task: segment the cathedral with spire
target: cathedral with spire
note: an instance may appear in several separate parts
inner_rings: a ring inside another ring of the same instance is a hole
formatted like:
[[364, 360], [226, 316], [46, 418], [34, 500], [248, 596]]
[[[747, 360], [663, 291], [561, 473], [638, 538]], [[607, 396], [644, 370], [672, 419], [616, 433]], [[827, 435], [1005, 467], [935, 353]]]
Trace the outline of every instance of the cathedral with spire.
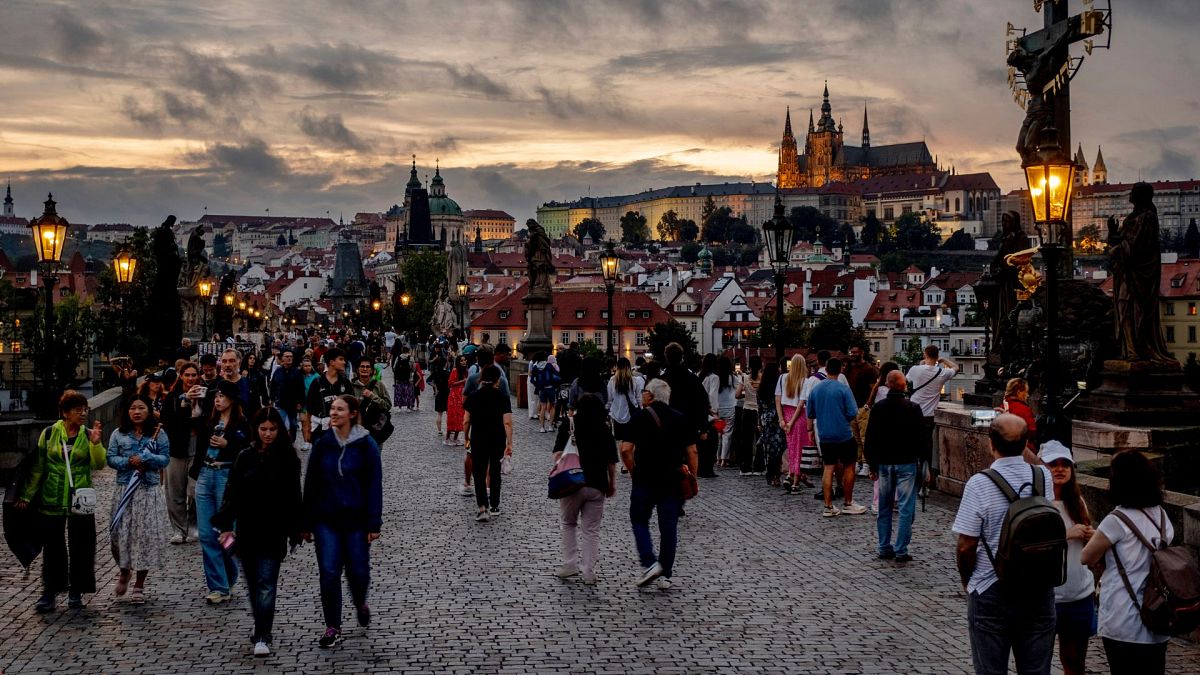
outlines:
[[844, 144], [842, 121], [834, 119], [826, 80], [820, 119], [815, 121], [811, 109], [803, 154], [799, 154], [797, 142], [792, 130], [789, 106], [786, 114], [777, 175], [777, 186], [782, 189], [795, 188], [816, 188], [832, 182], [851, 182], [876, 176], [930, 173], [938, 172], [938, 167], [924, 140], [887, 145], [871, 146], [867, 110], [864, 105], [861, 147]]

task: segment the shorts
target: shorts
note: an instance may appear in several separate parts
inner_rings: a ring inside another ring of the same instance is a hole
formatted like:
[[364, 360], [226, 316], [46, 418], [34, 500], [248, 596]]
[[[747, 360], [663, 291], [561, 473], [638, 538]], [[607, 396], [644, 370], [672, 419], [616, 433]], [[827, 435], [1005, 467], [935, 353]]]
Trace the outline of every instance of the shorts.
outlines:
[[556, 389], [552, 387], [544, 387], [538, 390], [538, 398], [540, 403], [548, 405], [554, 403], [556, 391]]
[[846, 441], [838, 442], [822, 441], [820, 445], [822, 462], [827, 466], [837, 464], [848, 465], [852, 465], [856, 462], [858, 453], [857, 443], [852, 439]]
[[1056, 621], [1055, 634], [1061, 636], [1087, 638], [1095, 635], [1097, 631], [1097, 616], [1095, 598], [1091, 594], [1079, 600], [1056, 604]]
[[613, 421], [613, 436], [616, 441], [632, 441], [634, 429], [633, 429], [632, 418], [631, 421], [626, 423], [621, 423]]

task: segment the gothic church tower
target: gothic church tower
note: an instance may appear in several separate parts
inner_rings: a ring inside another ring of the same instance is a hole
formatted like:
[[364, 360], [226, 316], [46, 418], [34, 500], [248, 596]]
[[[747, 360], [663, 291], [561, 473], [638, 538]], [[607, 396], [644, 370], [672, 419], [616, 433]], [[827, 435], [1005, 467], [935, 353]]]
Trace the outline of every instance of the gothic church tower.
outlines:
[[784, 131], [779, 154], [779, 160], [776, 186], [781, 189], [801, 187], [796, 141], [792, 130], [789, 107], [786, 114]]

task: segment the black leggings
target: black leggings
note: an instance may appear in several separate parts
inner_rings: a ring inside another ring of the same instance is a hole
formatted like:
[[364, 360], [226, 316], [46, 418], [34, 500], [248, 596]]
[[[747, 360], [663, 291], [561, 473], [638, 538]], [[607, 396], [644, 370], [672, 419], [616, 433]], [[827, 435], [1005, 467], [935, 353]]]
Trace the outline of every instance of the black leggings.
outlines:
[[1126, 642], [1103, 638], [1103, 646], [1109, 662], [1110, 674], [1115, 675], [1160, 675], [1165, 673], [1165, 662], [1168, 642], [1148, 644]]
[[50, 595], [69, 590], [74, 593], [95, 593], [96, 585], [94, 568], [96, 545], [95, 515], [78, 515], [60, 516], [42, 515], [43, 554], [43, 589], [45, 594]]
[[[505, 451], [502, 446], [497, 448], [479, 447], [472, 444], [471, 452], [472, 458], [472, 468], [477, 506], [481, 507], [488, 506], [490, 493], [490, 507], [495, 510], [499, 507], [501, 483], [501, 459]], [[490, 486], [488, 481], [490, 473]]]

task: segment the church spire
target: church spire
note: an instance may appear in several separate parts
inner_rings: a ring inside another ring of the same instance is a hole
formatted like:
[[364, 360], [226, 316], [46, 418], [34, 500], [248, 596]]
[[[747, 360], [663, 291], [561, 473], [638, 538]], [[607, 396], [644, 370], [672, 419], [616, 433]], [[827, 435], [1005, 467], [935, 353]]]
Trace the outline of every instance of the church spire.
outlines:
[[6, 191], [6, 196], [3, 203], [3, 215], [7, 217], [12, 217], [14, 214], [14, 204], [11, 192], [11, 182], [9, 182]]
[[1107, 170], [1104, 161], [1101, 148], [1098, 146], [1097, 158], [1093, 167], [1093, 184], [1100, 185], [1107, 184]]
[[410, 178], [406, 186], [406, 192], [411, 192], [412, 189], [422, 187], [417, 172], [415, 157], [415, 153], [412, 157], [412, 166], [410, 174]]
[[865, 150], [870, 148], [870, 137], [868, 119], [867, 106], [864, 102], [864, 114], [862, 132], [862, 148]]
[[791, 188], [800, 187], [799, 169], [797, 144], [792, 131], [790, 116], [790, 107], [788, 107], [785, 117], [785, 126], [782, 140], [780, 146], [776, 185], [780, 188]]
[[784, 136], [785, 138], [792, 137], [794, 138], [792, 128], [790, 116], [790, 106], [787, 106], [785, 117], [785, 123]]
[[832, 117], [829, 96], [828, 84], [826, 79], [823, 94], [823, 102], [821, 106], [821, 110], [822, 114], [818, 124], [819, 131], [827, 131], [832, 132], [836, 130], [836, 124]]
[[814, 109], [810, 108], [810, 117], [808, 125], [808, 133], [811, 134], [815, 131], [814, 125], [814, 117], [813, 110]]

